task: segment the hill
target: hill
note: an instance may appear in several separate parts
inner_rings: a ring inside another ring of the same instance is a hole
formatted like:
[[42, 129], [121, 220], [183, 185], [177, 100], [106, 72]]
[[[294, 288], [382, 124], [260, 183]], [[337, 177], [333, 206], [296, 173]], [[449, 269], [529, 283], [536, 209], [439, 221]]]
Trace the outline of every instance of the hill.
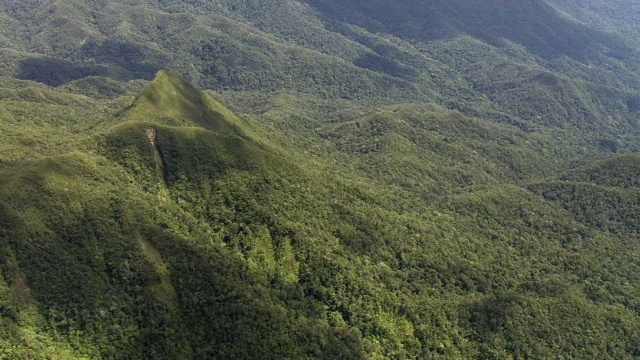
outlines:
[[[576, 357], [629, 358], [638, 346], [636, 259], [626, 249], [637, 244], [636, 234], [593, 226], [563, 208], [512, 183], [534, 171], [522, 165], [539, 160], [532, 136], [436, 107], [425, 109], [406, 106], [393, 110], [382, 108], [354, 121], [321, 131], [328, 144], [323, 158], [299, 152], [250, 118], [241, 119], [170, 72], [160, 72], [149, 86], [128, 104], [130, 83], [112, 100], [82, 98], [93, 111], [93, 136], [51, 133], [47, 157], [3, 157], [0, 190], [3, 356], [38, 358], [128, 357], [183, 358], [348, 358], [524, 356], [543, 357], [563, 352]], [[16, 81], [14, 87], [43, 91], [49, 97], [21, 98], [23, 108], [34, 112], [41, 104], [65, 98], [70, 109], [80, 108], [72, 91], [85, 85], [56, 88]], [[478, 163], [480, 158], [487, 162], [476, 169], [450, 168], [448, 164]], [[44, 124], [23, 125], [24, 131], [36, 131]], [[416, 173], [401, 171], [412, 162]], [[406, 150], [413, 145], [425, 150], [417, 152]], [[10, 145], [21, 149], [20, 138]]]
[[507, 0], [449, 1], [220, 0], [4, 1], [0, 10], [0, 358], [51, 359], [129, 358], [338, 359], [472, 359], [553, 358], [636, 359], [640, 354], [639, 187], [640, 92], [637, 33], [630, 1]]
[[593, 0], [586, 1], [564, 0], [553, 0], [548, 3], [574, 19], [596, 29], [618, 33], [624, 36], [628, 42], [637, 42], [638, 25], [635, 19], [638, 15], [640, 11], [638, 4], [632, 1], [624, 0], [607, 1]]
[[[219, 90], [303, 93], [334, 100], [339, 98], [374, 103], [433, 103], [471, 115], [518, 126], [528, 130], [544, 129], [581, 140], [583, 148], [596, 149], [599, 141], [617, 139], [623, 147], [633, 147], [638, 134], [637, 99], [640, 93], [636, 47], [628, 41], [632, 29], [621, 35], [616, 27], [597, 27], [586, 20], [581, 23], [559, 12], [542, 0], [510, 1], [485, 0], [471, 4], [461, 0], [452, 2], [432, 1], [370, 2], [365, 6], [357, 2], [261, 0], [242, 4], [232, 1], [125, 1], [89, 2], [78, 0], [60, 0], [36, 5], [28, 2], [6, 1], [1, 5], [5, 19], [1, 35], [6, 41], [1, 51], [3, 75], [58, 85], [89, 76], [106, 76], [117, 80], [150, 79], [162, 67], [175, 70], [200, 87]], [[61, 26], [72, 30], [59, 32]]]

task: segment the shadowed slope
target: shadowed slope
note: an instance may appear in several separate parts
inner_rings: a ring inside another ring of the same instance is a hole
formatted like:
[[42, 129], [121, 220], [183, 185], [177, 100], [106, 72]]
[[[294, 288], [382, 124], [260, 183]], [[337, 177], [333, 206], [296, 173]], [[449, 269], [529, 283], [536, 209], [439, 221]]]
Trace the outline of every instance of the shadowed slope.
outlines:
[[[2, 321], [0, 357], [44, 358], [51, 354], [73, 354], [68, 348], [76, 349], [73, 358], [150, 357], [161, 359], [198, 358], [278, 359], [283, 358], [362, 358], [359, 335], [347, 328], [332, 326], [310, 309], [320, 308], [317, 302], [305, 300], [303, 305], [291, 306], [289, 298], [299, 298], [300, 288], [284, 284], [297, 281], [298, 267], [290, 241], [283, 236], [288, 230], [273, 224], [258, 203], [237, 199], [245, 186], [265, 185], [264, 195], [275, 196], [279, 191], [264, 182], [267, 176], [279, 183], [286, 174], [291, 174], [286, 183], [303, 183], [306, 176], [262, 146], [242, 136], [233, 122], [240, 121], [227, 110], [173, 74], [162, 72], [98, 143], [102, 156], [83, 151], [34, 161], [23, 161], [0, 171], [0, 312], [11, 315]], [[155, 146], [146, 135], [150, 126], [159, 134]], [[275, 278], [282, 279], [279, 291], [273, 291]], [[156, 175], [161, 169], [164, 180]]]
[[373, 32], [382, 32], [408, 39], [421, 41], [446, 39], [462, 35], [470, 35], [496, 45], [500, 45], [507, 40], [523, 45], [531, 52], [544, 58], [554, 58], [565, 55], [580, 61], [585, 61], [594, 57], [603, 52], [612, 57], [621, 58], [628, 58], [632, 51], [620, 39], [608, 34], [599, 32], [564, 18], [542, 0], [483, 0], [479, 1], [459, 0], [442, 1], [438, 0], [423, 1], [419, 0], [348, 2], [329, 0], [305, 0], [322, 12], [330, 23], [336, 20], [364, 27]]
[[[0, 278], [0, 357], [44, 359], [55, 355], [87, 358], [224, 359], [550, 358], [565, 352], [576, 358], [629, 358], [639, 344], [637, 254], [628, 248], [638, 241], [622, 223], [618, 235], [574, 218], [572, 213], [517, 185], [515, 180], [547, 164], [548, 139], [519, 132], [517, 128], [491, 125], [435, 106], [391, 106], [352, 116], [332, 115], [334, 126], [300, 115], [282, 137], [312, 142], [315, 135], [329, 148], [323, 157], [311, 158], [294, 143], [282, 141], [279, 148], [253, 135], [277, 139], [254, 119], [241, 120], [176, 76], [164, 72], [123, 112], [86, 131], [64, 133], [70, 141], [90, 135], [93, 142], [69, 154], [68, 147], [53, 146], [55, 156], [28, 161], [21, 158], [0, 169]], [[74, 100], [77, 107], [98, 105], [68, 90], [26, 86], [26, 94], [42, 101]], [[16, 152], [29, 146], [12, 140], [11, 147]], [[439, 202], [425, 200], [425, 192], [437, 193]], [[155, 130], [155, 142], [146, 131]], [[275, 117], [281, 109], [271, 105]]]

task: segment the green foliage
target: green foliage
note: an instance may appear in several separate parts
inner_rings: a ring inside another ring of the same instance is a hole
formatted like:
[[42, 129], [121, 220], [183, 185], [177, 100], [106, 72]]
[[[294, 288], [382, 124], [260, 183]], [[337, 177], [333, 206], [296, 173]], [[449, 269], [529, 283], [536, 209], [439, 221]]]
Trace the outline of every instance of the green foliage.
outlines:
[[[617, 24], [601, 22], [605, 17], [564, 2], [562, 15], [541, 1], [368, 2], [271, 0], [109, 1], [61, 0], [44, 4], [8, 0], [0, 3], [0, 287], [0, 358], [131, 358], [346, 359], [429, 358], [438, 359], [571, 358], [630, 359], [638, 354], [640, 303], [638, 155], [638, 83], [633, 16], [618, 8], [623, 2], [588, 1], [615, 11]], [[182, 79], [178, 72], [198, 86], [213, 89], [217, 102]], [[576, 156], [601, 154], [574, 162]]]
[[637, 154], [623, 154], [575, 169], [560, 177], [560, 181], [549, 182], [531, 185], [531, 189], [541, 194], [547, 199], [557, 202], [575, 215], [576, 219], [596, 228], [606, 230], [614, 233], [625, 232], [636, 234], [640, 231], [640, 209], [638, 205], [640, 200], [640, 184], [637, 176], [640, 163], [640, 159]]
[[[124, 1], [92, 2], [80, 0], [63, 0], [37, 8], [19, 1], [6, 1], [1, 5], [5, 19], [0, 35], [8, 45], [0, 51], [0, 74], [57, 85], [80, 81], [67, 87], [73, 91], [83, 91], [99, 98], [115, 94], [112, 83], [88, 84], [98, 75], [118, 80], [151, 79], [159, 68], [171, 68], [199, 86], [219, 90], [304, 93], [329, 99], [351, 99], [370, 104], [407, 102], [434, 103], [472, 115], [518, 126], [528, 131], [546, 129], [576, 140], [574, 153], [593, 142], [593, 131], [615, 138], [626, 132], [637, 133], [638, 115], [635, 102], [640, 86], [635, 75], [640, 68], [635, 50], [614, 31], [621, 31], [626, 40], [635, 38], [628, 13], [621, 5], [608, 5], [593, 1], [616, 17], [625, 18], [620, 27], [614, 25], [594, 29], [570, 19], [541, 0], [515, 5], [496, 0], [485, 0], [470, 5], [460, 0], [448, 3], [407, 1], [400, 3], [377, 1], [364, 8], [354, 2], [283, 0], [260, 0], [239, 4], [235, 1]], [[591, 25], [598, 24], [603, 20], [591, 21], [595, 13], [569, 2], [554, 4]], [[110, 95], [98, 95], [95, 86]], [[67, 31], [57, 31], [63, 25]]]
[[[38, 132], [49, 124], [37, 121], [37, 104], [61, 103], [60, 108], [86, 112], [86, 122], [74, 124], [91, 136], [56, 129], [48, 146], [59, 155], [48, 156], [36, 146], [33, 160], [18, 153], [25, 146], [13, 139], [4, 144], [10, 151], [0, 171], [0, 292], [4, 351], [17, 358], [143, 358], [459, 358], [552, 357], [562, 353], [578, 358], [630, 358], [638, 345], [638, 254], [627, 249], [637, 246], [637, 154], [622, 154], [575, 168], [556, 180], [550, 177], [563, 163], [557, 158], [569, 150], [549, 136], [473, 118], [433, 105], [382, 106], [372, 109], [348, 101], [336, 102], [306, 96], [226, 93], [222, 97], [247, 113], [243, 119], [171, 73], [163, 72], [136, 98], [129, 97], [137, 83], [120, 84], [98, 78], [55, 89], [20, 81], [6, 87], [20, 91], [4, 102], [23, 104], [23, 131]], [[78, 98], [77, 91], [84, 88], [105, 89], [104, 96]], [[38, 89], [46, 98], [28, 95]]]
[[628, 188], [640, 188], [640, 180], [637, 175], [640, 170], [640, 156], [636, 153], [628, 153], [619, 155], [594, 162], [585, 166], [578, 167], [563, 175], [560, 179], [565, 181], [580, 182], [586, 182], [609, 187]]

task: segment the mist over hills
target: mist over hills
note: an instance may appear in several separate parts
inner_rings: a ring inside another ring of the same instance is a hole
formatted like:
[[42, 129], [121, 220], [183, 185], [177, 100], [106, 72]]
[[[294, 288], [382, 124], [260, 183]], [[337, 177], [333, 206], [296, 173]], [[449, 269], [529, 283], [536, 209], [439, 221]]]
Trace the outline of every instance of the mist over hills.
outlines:
[[269, 0], [235, 1], [67, 0], [5, 1], [0, 6], [0, 358], [17, 359], [176, 359], [381, 359], [636, 358], [640, 356], [640, 205], [639, 171], [640, 93], [636, 8], [629, 0], [580, 2], [568, 0], [397, 1]]

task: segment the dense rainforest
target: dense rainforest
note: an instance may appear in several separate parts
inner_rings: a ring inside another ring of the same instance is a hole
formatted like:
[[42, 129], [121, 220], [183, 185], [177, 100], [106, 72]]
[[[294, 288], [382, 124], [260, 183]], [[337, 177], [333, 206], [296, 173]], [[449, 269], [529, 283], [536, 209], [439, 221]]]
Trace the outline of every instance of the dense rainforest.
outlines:
[[339, 0], [4, 0], [0, 2], [0, 359], [640, 359], [640, 22], [640, 6], [631, 0]]

